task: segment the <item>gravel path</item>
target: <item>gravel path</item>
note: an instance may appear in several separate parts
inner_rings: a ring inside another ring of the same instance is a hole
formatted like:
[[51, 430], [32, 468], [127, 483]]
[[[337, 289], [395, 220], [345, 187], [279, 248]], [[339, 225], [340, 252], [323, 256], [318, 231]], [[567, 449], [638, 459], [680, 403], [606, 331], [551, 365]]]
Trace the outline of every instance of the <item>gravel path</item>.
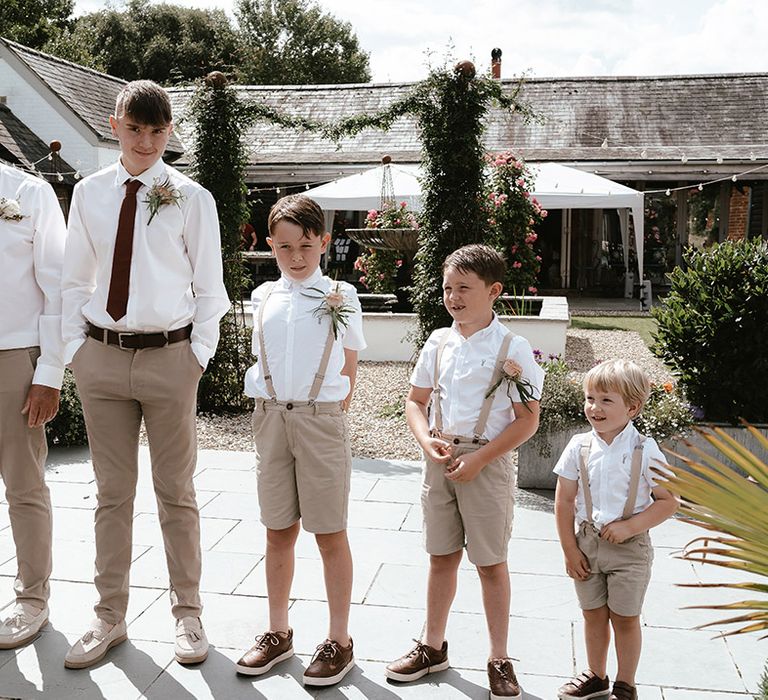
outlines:
[[[402, 408], [410, 374], [410, 365], [406, 363], [380, 363], [366, 362], [359, 365], [357, 385], [349, 417], [353, 456], [419, 460], [421, 454], [405, 423]], [[661, 362], [651, 354], [639, 335], [633, 331], [613, 331], [570, 329], [567, 334], [566, 359], [570, 367], [579, 372], [585, 372], [601, 360], [620, 358], [633, 360], [648, 371], [655, 381], [665, 381], [670, 375]], [[234, 416], [198, 416], [198, 440], [200, 448], [249, 451], [253, 449], [250, 431], [250, 415]]]

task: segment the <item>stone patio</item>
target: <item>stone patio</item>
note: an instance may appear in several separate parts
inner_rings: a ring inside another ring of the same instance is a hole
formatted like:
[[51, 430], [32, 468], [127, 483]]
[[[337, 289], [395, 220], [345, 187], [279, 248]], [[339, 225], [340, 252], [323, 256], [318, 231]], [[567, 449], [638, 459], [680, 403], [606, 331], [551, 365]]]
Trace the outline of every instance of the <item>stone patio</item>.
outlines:
[[[356, 568], [351, 621], [358, 665], [337, 688], [309, 692], [301, 686], [301, 673], [327, 630], [321, 563], [313, 538], [302, 533], [299, 540], [291, 617], [298, 655], [259, 680], [237, 677], [232, 663], [266, 626], [267, 610], [264, 576], [264, 531], [258, 521], [252, 453], [201, 451], [196, 482], [202, 519], [204, 624], [212, 645], [209, 659], [199, 667], [183, 668], [173, 660], [173, 631], [162, 542], [149, 475], [148, 450], [142, 449], [134, 528], [134, 555], [128, 623], [129, 641], [114, 650], [101, 665], [80, 672], [63, 669], [63, 655], [92, 618], [95, 485], [86, 450], [53, 450], [48, 475], [54, 507], [54, 559], [50, 623], [36, 643], [19, 650], [0, 652], [0, 697], [69, 700], [154, 698], [158, 700], [336, 698], [412, 699], [487, 698], [485, 664], [487, 645], [478, 578], [466, 559], [459, 577], [459, 588], [448, 630], [452, 669], [410, 685], [389, 684], [383, 675], [386, 662], [404, 652], [423, 625], [427, 559], [421, 547], [418, 463], [355, 459], [352, 484], [349, 533]], [[698, 533], [695, 528], [673, 520], [655, 529], [656, 563], [643, 617], [645, 646], [638, 676], [641, 700], [733, 700], [750, 698], [756, 688], [768, 650], [755, 636], [713, 640], [714, 632], [690, 630], [719, 613], [679, 609], [683, 605], [738, 599], [738, 593], [678, 588], [674, 583], [723, 580], [721, 570], [695, 566], [672, 557], [677, 550]], [[520, 491], [509, 561], [512, 589], [510, 650], [527, 700], [552, 700], [561, 681], [585, 665], [579, 612], [570, 580], [565, 576], [555, 528], [551, 492]], [[6, 504], [0, 504], [0, 597], [10, 601], [15, 562]]]

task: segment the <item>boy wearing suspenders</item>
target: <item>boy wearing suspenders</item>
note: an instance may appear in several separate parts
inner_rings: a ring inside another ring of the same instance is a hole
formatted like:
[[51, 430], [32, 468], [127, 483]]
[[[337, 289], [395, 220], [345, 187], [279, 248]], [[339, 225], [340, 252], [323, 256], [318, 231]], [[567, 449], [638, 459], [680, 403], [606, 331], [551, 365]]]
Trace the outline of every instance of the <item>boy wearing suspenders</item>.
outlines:
[[236, 672], [257, 677], [294, 654], [287, 613], [294, 568], [294, 547], [301, 525], [315, 535], [323, 562], [330, 617], [328, 638], [320, 645], [302, 680], [306, 685], [321, 686], [337, 684], [355, 664], [348, 628], [352, 583], [352, 561], [346, 531], [351, 469], [351, 451], [345, 412], [352, 396], [356, 372], [358, 351], [364, 349], [361, 308], [353, 286], [324, 277], [318, 265], [331, 237], [325, 230], [323, 212], [314, 201], [300, 194], [281, 198], [269, 211], [269, 242], [282, 275], [279, 280], [261, 285], [252, 294], [254, 320], [253, 349], [258, 361], [246, 374], [245, 393], [257, 400], [252, 422], [257, 457], [257, 489], [262, 522], [267, 528], [266, 573], [269, 608], [269, 630], [256, 637], [256, 644], [236, 663]]
[[[656, 485], [650, 468], [666, 461], [655, 441], [640, 434], [632, 423], [649, 397], [650, 381], [647, 374], [634, 363], [622, 359], [598, 364], [584, 376], [585, 415], [594, 430], [573, 437], [554, 468], [558, 478], [555, 500], [556, 523], [564, 554], [567, 574], [573, 578], [584, 619], [588, 668], [559, 689], [559, 699], [608, 697], [612, 700], [636, 700], [637, 692], [634, 684], [641, 648], [640, 612], [650, 578], [653, 552], [648, 530], [670, 517], [678, 508], [678, 501], [668, 490]], [[612, 691], [605, 671], [611, 627], [614, 631], [618, 668]], [[574, 533], [574, 518], [579, 527]]]
[[[443, 265], [443, 302], [454, 320], [453, 326], [433, 332], [418, 357], [406, 403], [407, 422], [426, 457], [422, 495], [425, 547], [430, 557], [425, 631], [412, 650], [386, 667], [387, 678], [405, 683], [449, 667], [445, 634], [448, 616], [456, 590], [457, 571], [466, 546], [468, 558], [479, 570], [490, 643], [488, 673], [491, 698], [521, 698], [521, 693], [507, 649], [510, 596], [507, 550], [512, 526], [516, 475], [509, 453], [530, 438], [538, 427], [539, 400], [544, 374], [525, 339], [509, 332], [493, 313], [493, 305], [502, 290], [506, 267], [503, 255], [486, 245], [469, 245], [450, 254]], [[518, 371], [516, 381], [506, 380], [502, 371], [512, 362]]]

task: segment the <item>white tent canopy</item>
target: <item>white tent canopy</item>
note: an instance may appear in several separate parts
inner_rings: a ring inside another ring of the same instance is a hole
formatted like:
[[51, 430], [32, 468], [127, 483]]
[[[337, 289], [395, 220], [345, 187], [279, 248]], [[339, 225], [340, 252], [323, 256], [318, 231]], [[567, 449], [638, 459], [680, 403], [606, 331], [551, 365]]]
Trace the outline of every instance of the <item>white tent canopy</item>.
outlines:
[[[643, 193], [596, 175], [555, 163], [529, 164], [530, 170], [536, 180], [532, 194], [544, 209], [617, 209], [619, 213], [624, 253], [625, 269], [629, 268], [629, 214], [633, 219], [639, 276], [642, 280], [644, 227], [644, 208]], [[381, 166], [328, 183], [309, 190], [305, 193], [317, 202], [326, 212], [326, 222], [333, 222], [333, 212], [337, 210], [357, 210], [364, 211], [380, 208], [384, 167], [389, 167], [392, 178], [395, 200], [406, 202], [410, 208], [417, 211], [421, 209], [420, 167], [415, 165], [392, 164], [388, 166]]]

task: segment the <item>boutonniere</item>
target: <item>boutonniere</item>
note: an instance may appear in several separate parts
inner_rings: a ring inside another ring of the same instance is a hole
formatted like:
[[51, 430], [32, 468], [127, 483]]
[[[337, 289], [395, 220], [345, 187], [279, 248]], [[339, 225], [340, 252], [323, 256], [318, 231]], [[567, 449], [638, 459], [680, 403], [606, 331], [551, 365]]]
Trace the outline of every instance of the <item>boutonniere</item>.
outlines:
[[17, 200], [0, 197], [0, 219], [8, 221], [18, 222], [24, 218], [21, 212], [19, 201]]
[[302, 292], [303, 296], [321, 301], [313, 310], [313, 315], [319, 319], [329, 315], [335, 340], [338, 338], [339, 327], [347, 328], [349, 323], [348, 317], [354, 312], [354, 308], [347, 304], [345, 294], [339, 289], [339, 285], [337, 282], [335, 286], [331, 291], [326, 293], [316, 287], [307, 288], [318, 294], [307, 294]]
[[533, 387], [527, 380], [522, 379], [522, 367], [515, 361], [508, 359], [502, 364], [501, 375], [497, 382], [489, 389], [485, 396], [486, 399], [493, 394], [503, 382], [507, 382], [507, 394], [511, 399], [510, 390], [513, 384], [517, 389], [521, 400], [528, 410], [532, 410], [527, 405], [528, 401], [533, 400]]
[[144, 203], [148, 205], [150, 216], [148, 223], [149, 225], [162, 206], [173, 204], [179, 207], [181, 202], [185, 197], [171, 182], [170, 178], [166, 177], [165, 181], [159, 182], [155, 179], [153, 185], [149, 190]]

